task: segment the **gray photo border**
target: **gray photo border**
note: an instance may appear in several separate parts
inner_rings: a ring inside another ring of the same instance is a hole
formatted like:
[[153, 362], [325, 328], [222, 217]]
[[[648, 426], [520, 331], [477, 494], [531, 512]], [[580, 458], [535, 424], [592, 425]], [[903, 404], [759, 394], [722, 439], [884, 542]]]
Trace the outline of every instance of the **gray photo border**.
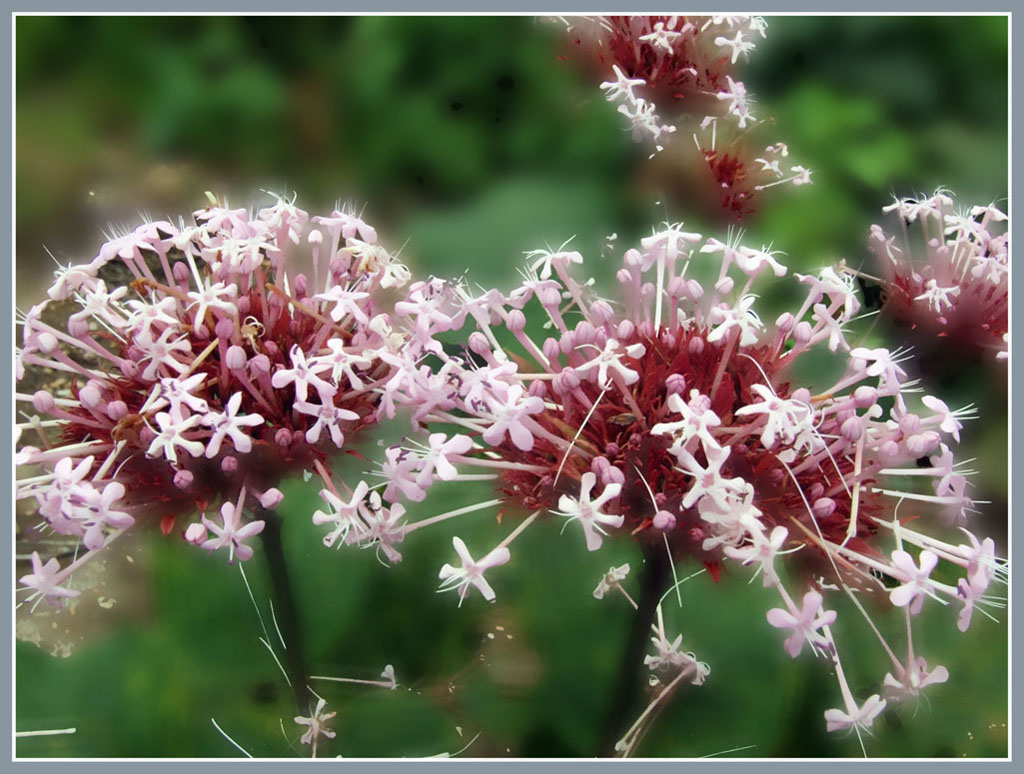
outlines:
[[[222, 760], [126, 761], [119, 759], [75, 761], [74, 769], [99, 774], [111, 768], [136, 771], [211, 771], [243, 761], [262, 772], [292, 770], [297, 766], [313, 764], [343, 766], [349, 771], [397, 772], [415, 764], [431, 772], [448, 771], [464, 765], [481, 765], [491, 772], [510, 774], [527, 766], [579, 773], [594, 766], [615, 765], [620, 770], [659, 772], [677, 771], [683, 761], [521, 760], [484, 761], [471, 759], [439, 761], [250, 761]], [[281, 14], [282, 4], [268, 0], [221, 0], [214, 9], [209, 2], [181, 0], [175, 5], [108, 0], [89, 10], [73, 0], [53, 0], [41, 7], [23, 0], [9, 5], [10, 33], [5, 44], [11, 69], [8, 102], [13, 114], [6, 126], [12, 150], [5, 164], [11, 183], [0, 199], [11, 211], [10, 289], [3, 301], [9, 319], [13, 319], [14, 269], [14, 212], [13, 59], [15, 14], [110, 13], [228, 14], [245, 12]], [[993, 3], [987, 8], [965, 10], [962, 4], [944, 0], [904, 2], [896, 9], [891, 2], [864, 0], [854, 6], [839, 3], [784, 0], [769, 6], [744, 0], [732, 0], [729, 11], [802, 14], [906, 14], [1009, 13], [1011, 50], [1015, 39], [1011, 2]], [[756, 764], [759, 771], [784, 774], [798, 767], [846, 767], [870, 762], [873, 771], [907, 770], [923, 772], [933, 766], [960, 768], [977, 765], [1002, 769], [1013, 765], [1011, 759], [1003, 761], [899, 761], [815, 760], [746, 762], [725, 760], [685, 761], [685, 766], [728, 773]], [[497, 14], [551, 13], [553, 9], [530, 3], [481, 4], [467, 0], [450, 0], [430, 12], [414, 0], [391, 1], [386, 13]], [[13, 760], [13, 609], [7, 636], [0, 645], [0, 652], [11, 666], [11, 703], [4, 708], [3, 715], [11, 734], [0, 757], [0, 772], [30, 769], [41, 774], [62, 771], [69, 761]], [[1012, 357], [1010, 369], [1010, 450], [1011, 480], [1024, 475], [1024, 463], [1019, 453], [1024, 426], [1020, 411], [1013, 415], [1014, 398], [1024, 395], [1024, 386], [1014, 391], [1013, 384], [1024, 385], [1024, 368]], [[382, 13], [381, 5], [373, 3], [334, 3], [327, 0], [306, 0], [300, 13]], [[566, 1], [553, 5], [556, 12], [618, 12], [641, 9], [635, 0], [617, 3]], [[1019, 114], [1013, 99], [1013, 81], [1023, 78], [1019, 62], [1011, 69], [1011, 130]], [[644, 4], [642, 11], [677, 12], [678, 6], [661, 0]], [[13, 392], [13, 356], [4, 360], [2, 367], [6, 391]], [[1019, 738], [1012, 722], [1012, 658], [1011, 654], [1010, 756]], [[12, 556], [12, 532], [3, 531], [2, 544], [5, 555]], [[7, 445], [1, 452], [8, 470], [13, 471], [13, 448]], [[1011, 274], [1012, 298], [1024, 285], [1024, 279]], [[1008, 168], [1012, 208], [1013, 183], [1020, 161]], [[1008, 615], [1014, 640], [1022, 641], [1010, 611]], [[13, 410], [4, 419], [9, 438], [13, 430]], [[1011, 531], [1011, 554], [1016, 554], [1017, 542]], [[1010, 133], [1010, 161], [1012, 165], [1014, 133]]]

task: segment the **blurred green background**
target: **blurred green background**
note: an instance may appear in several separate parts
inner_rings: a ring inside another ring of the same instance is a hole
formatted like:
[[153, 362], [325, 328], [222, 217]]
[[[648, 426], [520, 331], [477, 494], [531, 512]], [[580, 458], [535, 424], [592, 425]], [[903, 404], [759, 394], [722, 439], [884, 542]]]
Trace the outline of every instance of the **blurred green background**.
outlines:
[[[41, 299], [51, 268], [44, 246], [65, 263], [95, 256], [107, 222], [138, 223], [138, 211], [173, 219], [203, 205], [207, 189], [245, 205], [266, 190], [298, 192], [298, 204], [313, 214], [327, 212], [338, 198], [366, 204], [366, 217], [416, 271], [452, 276], [467, 270], [481, 284], [510, 282], [521, 252], [576, 235], [576, 248], [597, 257], [607, 234], [618, 233], [620, 251], [665, 218], [724, 233], [715, 210], [681, 182], [672, 149], [650, 161], [588, 75], [560, 58], [569, 45], [557, 26], [527, 18], [218, 18], [18, 17], [16, 21], [16, 297], [22, 309]], [[339, 714], [320, 755], [417, 756], [454, 752], [479, 733], [466, 756], [592, 756], [597, 750], [631, 616], [616, 599], [594, 600], [590, 592], [610, 565], [640, 560], [628, 541], [617, 540], [595, 555], [551, 525], [529, 529], [517, 543], [514, 562], [494, 573], [498, 604], [434, 594], [436, 571], [450, 557], [453, 526], [420, 532], [403, 547], [404, 563], [385, 570], [370, 551], [327, 551], [308, 518], [318, 504], [314, 487], [297, 480], [287, 488], [285, 542], [314, 673], [372, 679], [391, 662], [401, 684], [397, 691], [323, 683], [313, 685]], [[814, 185], [763, 196], [744, 225], [751, 243], [774, 242], [794, 271], [809, 271], [842, 259], [861, 266], [868, 228], [892, 197], [948, 186], [969, 204], [999, 200], [1007, 194], [1007, 20], [999, 17], [775, 17], [742, 75], [758, 102], [756, 114], [775, 117], [770, 138], [788, 142], [794, 161], [814, 169]], [[77, 727], [75, 735], [18, 740], [20, 756], [237, 756], [209, 718], [257, 757], [301, 754], [290, 695], [259, 638], [259, 624], [236, 567], [141, 529], [105, 566], [72, 614], [44, 613], [18, 623], [16, 730]], [[706, 686], [682, 690], [645, 740], [641, 755], [697, 757], [751, 745], [739, 755], [858, 756], [857, 739], [825, 734], [822, 711], [839, 703], [834, 681], [808, 656], [791, 662], [763, 614], [775, 602], [740, 571], [715, 584], [704, 574], [687, 583], [668, 623], [713, 670]], [[886, 713], [866, 747], [876, 756], [1006, 756], [1007, 714], [1006, 626], [980, 618], [965, 636], [955, 630], [955, 610], [932, 610], [920, 623], [919, 649], [952, 673], [922, 704]], [[981, 401], [985, 414], [965, 432], [964, 457], [976, 456], [989, 533], [1006, 534], [1005, 381], [980, 372], [937, 375], [928, 388], [954, 405]], [[862, 630], [851, 626], [843, 653], [855, 692], [879, 685], [883, 661]], [[447, 485], [428, 498], [423, 516], [489, 498], [485, 487]], [[469, 546], [488, 545], [507, 530], [481, 514], [458, 523]], [[265, 616], [267, 591], [260, 554], [245, 567]], [[361, 469], [355, 459], [342, 463], [354, 479]]]

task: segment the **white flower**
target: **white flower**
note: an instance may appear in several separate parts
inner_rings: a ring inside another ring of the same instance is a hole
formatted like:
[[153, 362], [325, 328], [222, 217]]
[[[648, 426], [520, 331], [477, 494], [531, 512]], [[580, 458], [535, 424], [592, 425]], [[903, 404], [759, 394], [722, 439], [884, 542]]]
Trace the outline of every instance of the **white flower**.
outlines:
[[560, 496], [559, 505], [560, 511], [551, 511], [557, 515], [567, 517], [570, 522], [579, 520], [584, 530], [588, 550], [593, 551], [598, 549], [602, 542], [602, 535], [606, 534], [600, 525], [617, 528], [623, 525], [624, 516], [601, 513], [600, 507], [620, 495], [621, 485], [617, 483], [608, 484], [599, 497], [591, 500], [590, 493], [596, 482], [595, 473], [587, 472], [581, 477], [581, 491], [578, 500], [566, 495]]
[[459, 537], [453, 537], [453, 545], [462, 563], [461, 569], [446, 563], [438, 573], [442, 583], [439, 591], [458, 590], [460, 607], [468, 592], [471, 585], [477, 588], [485, 600], [493, 602], [496, 596], [493, 589], [483, 576], [486, 570], [505, 564], [510, 560], [510, 553], [507, 547], [500, 547], [493, 550], [477, 562], [472, 559], [464, 542]]

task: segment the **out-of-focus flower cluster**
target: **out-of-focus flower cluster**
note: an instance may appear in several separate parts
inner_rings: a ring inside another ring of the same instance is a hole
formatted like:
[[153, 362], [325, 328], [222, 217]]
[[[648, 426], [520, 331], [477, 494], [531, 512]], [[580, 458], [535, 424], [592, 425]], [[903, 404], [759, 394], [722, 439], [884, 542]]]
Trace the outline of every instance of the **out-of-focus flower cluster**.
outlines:
[[965, 346], [972, 349], [995, 351], [998, 359], [1006, 359], [1009, 327], [1009, 245], [1005, 225], [1008, 217], [993, 205], [958, 207], [950, 193], [940, 190], [930, 197], [899, 199], [882, 210], [898, 216], [900, 229], [890, 234], [877, 224], [871, 227], [870, 245], [886, 291], [885, 312], [899, 324], [918, 328], [927, 335], [943, 337], [952, 346]]
[[[463, 319], [474, 327], [461, 354], [427, 344], [429, 365], [413, 354], [395, 367], [407, 377], [384, 385], [383, 405], [408, 405], [419, 437], [387, 450], [378, 485], [360, 484], [352, 501], [331, 509], [337, 525], [327, 537], [357, 543], [374, 538], [394, 560], [394, 544], [418, 529], [478, 511], [514, 508], [530, 515], [478, 559], [458, 537], [454, 541], [461, 568], [446, 563], [440, 572], [443, 590], [457, 590], [461, 601], [474, 587], [489, 601], [496, 593], [483, 575], [511, 560], [513, 540], [540, 517], [579, 531], [591, 551], [617, 536], [631, 537], [649, 550], [669, 550], [672, 561], [697, 560], [717, 579], [726, 564], [751, 566], [779, 596], [781, 606], [767, 612], [769, 624], [787, 631], [785, 647], [794, 658], [806, 648], [833, 662], [843, 706], [827, 715], [829, 729], [867, 728], [886, 702], [878, 694], [858, 701], [843, 676], [825, 595], [846, 596], [868, 618], [860, 597], [878, 598], [907, 619], [908, 642], [892, 647], [867, 618], [891, 669], [883, 684], [889, 697], [910, 696], [945, 672], [927, 671], [917, 657], [909, 623], [928, 598], [957, 606], [961, 631], [987, 602], [989, 585], [1004, 571], [992, 542], [964, 529], [972, 509], [965, 476], [950, 450], [973, 407], [952, 410], [936, 397], [918, 395], [902, 366], [907, 353], [850, 344], [846, 336], [860, 309], [853, 276], [826, 268], [816, 275], [795, 275], [806, 290], [804, 301], [768, 325], [755, 313], [755, 282], [788, 273], [775, 252], [708, 238], [668, 223], [623, 256], [615, 302], [595, 295], [591, 282], [573, 276], [582, 254], [564, 249], [529, 253], [525, 281], [507, 296], [495, 290], [473, 294], [465, 285], [432, 281], [423, 285], [440, 304], [415, 310], [419, 316], [456, 329]], [[421, 503], [435, 483], [490, 478], [498, 490], [493, 500], [371, 533], [358, 519], [390, 502], [393, 516], [404, 503]], [[815, 350], [836, 362], [838, 376], [814, 384], [797, 381], [795, 365]], [[677, 660], [694, 682], [702, 681], [707, 669], [684, 653]], [[527, 320], [544, 319], [548, 334], [533, 339]], [[938, 578], [931, 575], [940, 558], [949, 566]], [[665, 653], [678, 650], [661, 630]]]
[[[157, 521], [168, 535], [178, 516], [202, 516], [183, 532], [187, 541], [209, 550], [226, 549], [231, 560], [253, 555], [245, 540], [261, 532], [265, 522], [243, 518], [244, 510], [274, 509], [281, 500], [280, 479], [298, 471], [324, 471], [324, 460], [344, 448], [346, 437], [377, 421], [379, 394], [374, 388], [392, 376], [396, 353], [415, 345], [393, 325], [392, 294], [407, 283], [410, 273], [378, 244], [375, 230], [347, 208], [313, 218], [280, 197], [274, 205], [255, 212], [211, 204], [186, 223], [152, 222], [109, 240], [90, 263], [60, 268], [46, 300], [24, 315], [17, 361], [19, 432], [17, 499], [34, 503], [38, 529], [81, 540], [73, 562], [64, 568], [33, 553], [33, 572], [20, 580], [36, 601], [78, 594], [66, 585], [72, 573], [138, 520]], [[126, 275], [120, 284], [107, 284], [116, 274]], [[212, 508], [219, 508], [219, 518], [207, 518]]]
[[[735, 69], [740, 59], [746, 60], [760, 38], [766, 37], [766, 22], [760, 16], [633, 16], [561, 17], [575, 45], [592, 55], [609, 78], [599, 86], [631, 124], [634, 140], [652, 142], [656, 152], [662, 151], [669, 137], [681, 129], [692, 137], [721, 197], [721, 207], [738, 218], [752, 211], [752, 200], [758, 191], [784, 183], [802, 185], [810, 182], [810, 169], [788, 163], [789, 148], [782, 142], [760, 147], [748, 134], [763, 121], [754, 116], [752, 99]], [[670, 112], [673, 116], [669, 121], [661, 117]]]

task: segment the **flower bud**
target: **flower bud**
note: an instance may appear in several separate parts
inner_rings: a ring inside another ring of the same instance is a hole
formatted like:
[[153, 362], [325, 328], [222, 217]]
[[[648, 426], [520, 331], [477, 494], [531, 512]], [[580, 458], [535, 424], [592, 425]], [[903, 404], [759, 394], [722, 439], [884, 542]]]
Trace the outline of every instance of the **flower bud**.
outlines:
[[614, 312], [611, 306], [606, 301], [598, 300], [591, 305], [590, 310], [590, 315], [593, 325], [602, 326], [614, 317]]
[[577, 346], [585, 344], [592, 343], [596, 334], [596, 331], [593, 325], [584, 320], [578, 323], [574, 332]]
[[275, 443], [282, 448], [287, 448], [292, 445], [293, 437], [292, 431], [287, 428], [279, 428], [276, 432], [274, 438]]
[[813, 330], [809, 322], [805, 321], [797, 323], [793, 330], [793, 337], [797, 344], [802, 345], [806, 344], [811, 338]]
[[190, 271], [188, 265], [183, 261], [176, 261], [172, 268], [172, 275], [175, 281], [182, 284], [187, 283], [190, 277]]
[[602, 471], [601, 478], [602, 481], [605, 486], [612, 484], [619, 484], [620, 486], [625, 483], [625, 476], [621, 470], [616, 467], [609, 465], [609, 467]]
[[173, 477], [173, 483], [176, 488], [183, 490], [187, 490], [193, 482], [194, 478], [193, 474], [187, 470], [178, 470]]
[[517, 309], [513, 309], [508, 314], [506, 325], [510, 332], [514, 334], [522, 332], [525, 328], [526, 322], [526, 318], [523, 312]]
[[695, 301], [701, 299], [704, 293], [703, 287], [697, 280], [691, 279], [686, 282], [687, 294], [690, 299]]
[[734, 281], [731, 277], [727, 276], [716, 282], [715, 289], [718, 293], [724, 295], [730, 293], [735, 285]]
[[616, 338], [620, 341], [628, 341], [633, 335], [635, 331], [635, 327], [632, 321], [624, 318], [619, 324], [616, 329]]
[[867, 385], [861, 385], [854, 391], [853, 396], [855, 405], [859, 408], [867, 408], [875, 404], [878, 397], [878, 393], [876, 389]]
[[572, 331], [568, 331], [563, 333], [559, 341], [560, 350], [565, 354], [572, 353], [576, 346], [576, 341], [574, 333]]
[[900, 418], [899, 423], [900, 430], [904, 433], [908, 435], [916, 433], [920, 425], [920, 417], [915, 414], [907, 414]]
[[238, 467], [238, 461], [236, 457], [228, 455], [224, 457], [221, 462], [222, 471], [229, 473], [237, 471]]
[[698, 336], [690, 340], [688, 347], [689, 353], [694, 356], [699, 355], [704, 351], [705, 345], [705, 340]]
[[472, 352], [486, 359], [492, 355], [491, 346], [485, 335], [478, 331], [474, 331], [469, 337], [467, 343]]
[[38, 335], [36, 339], [39, 350], [45, 354], [51, 354], [58, 346], [58, 340], [52, 333], [44, 332]]
[[268, 510], [275, 508], [283, 501], [284, 497], [283, 493], [278, 488], [270, 488], [261, 495], [260, 494], [259, 500], [261, 507]]
[[550, 337], [544, 340], [542, 347], [542, 351], [546, 359], [552, 363], [557, 362], [561, 353], [560, 347], [558, 341]]
[[863, 426], [859, 417], [854, 416], [847, 419], [841, 424], [841, 433], [844, 438], [852, 442], [859, 440], [863, 433]]
[[251, 303], [248, 296], [240, 296], [235, 303], [240, 315], [244, 316], [248, 314], [251, 308]]
[[624, 254], [623, 264], [630, 268], [640, 269], [643, 264], [643, 257], [641, 253], [633, 247]]
[[823, 497], [815, 500], [812, 505], [812, 512], [816, 518], [825, 518], [831, 515], [836, 509], [836, 502], [832, 499], [827, 497]]
[[320, 245], [323, 241], [323, 237], [322, 232], [318, 229], [312, 229], [307, 237], [307, 242], [312, 245]]
[[528, 394], [532, 397], [546, 398], [547, 393], [547, 385], [545, 381], [541, 380], [535, 380], [530, 383], [528, 390]]
[[98, 388], [90, 382], [85, 385], [78, 393], [78, 397], [83, 406], [91, 409], [97, 407], [102, 401], [102, 394]]
[[664, 532], [670, 531], [674, 529], [676, 525], [676, 517], [668, 511], [659, 510], [652, 519], [654, 528]]
[[306, 297], [308, 289], [308, 280], [305, 274], [299, 273], [294, 279], [292, 286], [296, 298], [301, 299]]
[[229, 340], [235, 332], [236, 328], [234, 321], [229, 318], [221, 318], [216, 324], [214, 328], [215, 333], [218, 338], [224, 340]]
[[184, 534], [184, 539], [191, 544], [197, 544], [205, 541], [207, 534], [207, 529], [201, 522], [197, 522], [188, 526]]
[[264, 376], [269, 374], [271, 369], [271, 363], [266, 354], [258, 354], [248, 361], [248, 365], [251, 372], [254, 376]]
[[50, 413], [56, 406], [55, 398], [48, 392], [43, 390], [39, 390], [33, 394], [33, 405], [36, 411], [43, 413]]
[[126, 402], [119, 400], [114, 400], [107, 404], [106, 411], [108, 417], [115, 422], [119, 421], [128, 415], [128, 408]]
[[237, 345], [233, 345], [227, 349], [225, 357], [225, 363], [230, 370], [239, 370], [244, 368], [247, 362], [247, 355], [244, 349]]
[[682, 374], [674, 373], [667, 376], [665, 383], [667, 396], [683, 393], [686, 387], [686, 382], [685, 378]]
[[796, 323], [793, 315], [789, 312], [785, 312], [776, 319], [776, 327], [782, 332], [787, 333], [792, 330]]
[[80, 318], [69, 319], [68, 326], [68, 333], [74, 337], [80, 339], [88, 337], [90, 334], [88, 319]]

